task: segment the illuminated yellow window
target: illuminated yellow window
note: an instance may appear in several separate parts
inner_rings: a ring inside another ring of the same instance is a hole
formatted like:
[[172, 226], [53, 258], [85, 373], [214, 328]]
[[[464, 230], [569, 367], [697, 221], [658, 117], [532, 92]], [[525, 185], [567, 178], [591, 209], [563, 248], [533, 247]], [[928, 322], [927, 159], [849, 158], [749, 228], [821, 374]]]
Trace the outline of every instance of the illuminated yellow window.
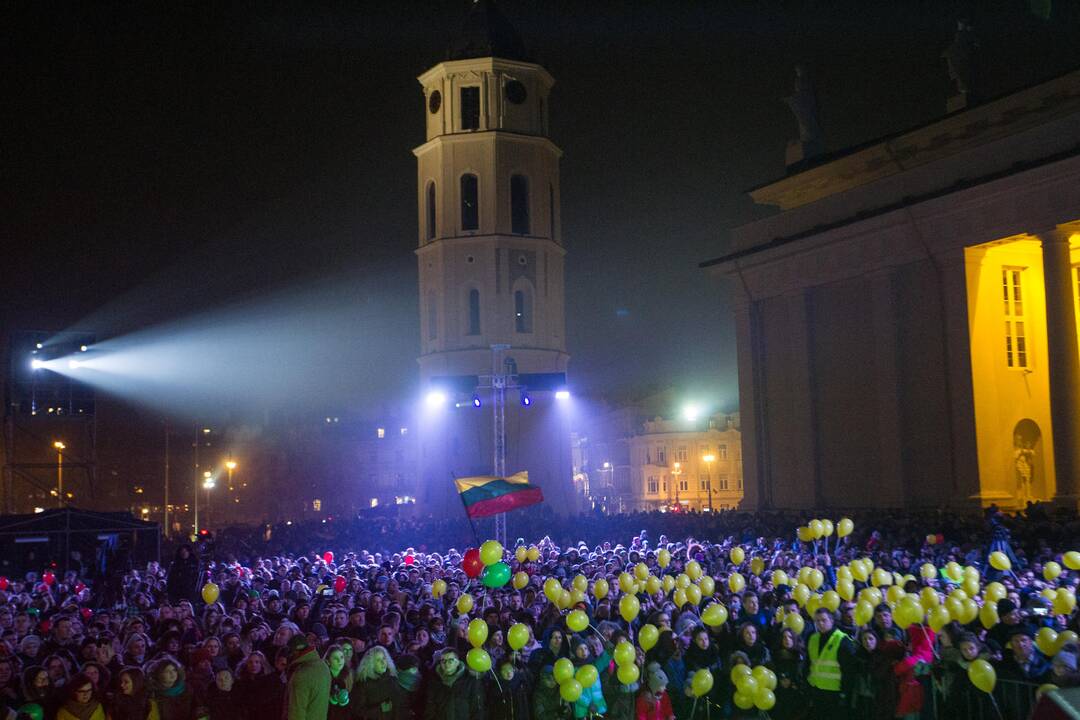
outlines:
[[321, 499], [314, 499], [312, 502], [312, 507], [313, 511], [317, 512], [321, 511]]
[[1026, 329], [1023, 284], [1023, 268], [1011, 267], [1003, 267], [1002, 272], [1002, 283], [1006, 358], [1008, 367], [1017, 368], [1027, 368], [1029, 364], [1026, 342]]
[[681, 478], [679, 482], [679, 487], [680, 491], [685, 492], [689, 490], [689, 481], [685, 478]]
[[647, 492], [650, 494], [656, 494], [658, 491], [658, 479], [654, 476], [650, 476], [648, 479], [648, 487]]
[[703, 476], [699, 476], [700, 490], [705, 491], [709, 488], [708, 487], [707, 478]]
[[726, 460], [728, 456], [728, 450], [727, 445], [723, 444], [719, 446], [719, 456], [721, 460]]
[[718, 489], [723, 490], [728, 490], [728, 475], [718, 475]]
[[385, 438], [385, 428], [377, 428], [377, 436], [380, 440], [381, 439]]

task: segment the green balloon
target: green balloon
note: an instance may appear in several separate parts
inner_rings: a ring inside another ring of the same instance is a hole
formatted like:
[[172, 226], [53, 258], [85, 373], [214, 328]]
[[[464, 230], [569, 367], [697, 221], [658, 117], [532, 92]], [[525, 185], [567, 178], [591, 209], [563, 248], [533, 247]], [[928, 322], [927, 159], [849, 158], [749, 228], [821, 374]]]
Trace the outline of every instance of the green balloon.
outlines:
[[501, 587], [507, 584], [511, 577], [511, 571], [509, 566], [503, 562], [497, 562], [485, 568], [481, 579], [484, 586], [491, 588], [496, 588]]
[[18, 710], [18, 714], [25, 714], [33, 720], [43, 720], [44, 716], [44, 712], [41, 705], [34, 703], [29, 703], [21, 706]]

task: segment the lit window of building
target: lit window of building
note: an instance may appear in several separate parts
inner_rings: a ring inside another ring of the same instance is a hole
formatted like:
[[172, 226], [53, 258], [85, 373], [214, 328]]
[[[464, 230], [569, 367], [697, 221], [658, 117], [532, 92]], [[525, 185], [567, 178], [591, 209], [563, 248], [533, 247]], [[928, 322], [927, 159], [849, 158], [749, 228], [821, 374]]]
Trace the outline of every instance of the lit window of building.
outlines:
[[408, 431], [408, 427], [401, 427], [400, 430], [400, 435], [403, 436], [407, 435]]
[[321, 499], [314, 499], [312, 502], [312, 507], [313, 511], [317, 512], [321, 511]]
[[1015, 267], [1003, 267], [1002, 272], [1003, 302], [1004, 306], [1006, 358], [1008, 367], [1019, 368], [1028, 368], [1028, 361], [1022, 280], [1024, 269]]
[[648, 483], [647, 492], [650, 494], [657, 494], [659, 487], [658, 479], [654, 476], [650, 476], [648, 479]]
[[380, 440], [381, 439], [385, 438], [385, 428], [381, 427], [377, 429], [377, 436]]
[[719, 459], [724, 460], [728, 459], [728, 449], [726, 444], [721, 444], [718, 449], [718, 453]]
[[374, 508], [378, 506], [379, 504], [378, 498], [371, 498], [370, 501], [370, 507]]
[[728, 475], [718, 475], [717, 485], [719, 490], [728, 490]]
[[689, 490], [689, 481], [685, 478], [681, 478], [679, 482], [679, 487], [681, 491], [685, 492]]

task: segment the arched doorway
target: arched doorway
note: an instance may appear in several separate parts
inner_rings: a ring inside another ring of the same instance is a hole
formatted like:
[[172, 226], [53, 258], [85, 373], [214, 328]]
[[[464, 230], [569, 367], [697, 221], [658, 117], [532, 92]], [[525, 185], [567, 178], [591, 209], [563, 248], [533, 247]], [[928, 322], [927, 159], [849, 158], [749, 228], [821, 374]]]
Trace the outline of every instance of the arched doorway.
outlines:
[[1026, 502], [1045, 499], [1047, 495], [1041, 431], [1033, 420], [1025, 418], [1017, 423], [1013, 431], [1013, 468], [1016, 485], [1015, 492], [1019, 505], [1023, 506]]

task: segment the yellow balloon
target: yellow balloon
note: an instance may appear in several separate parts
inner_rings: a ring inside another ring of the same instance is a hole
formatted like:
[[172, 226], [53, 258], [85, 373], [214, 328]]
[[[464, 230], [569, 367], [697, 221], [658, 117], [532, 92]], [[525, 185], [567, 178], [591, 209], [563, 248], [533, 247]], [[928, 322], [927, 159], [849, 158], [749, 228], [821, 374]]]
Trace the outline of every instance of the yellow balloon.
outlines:
[[837, 535], [841, 538], [848, 536], [853, 530], [854, 525], [852, 520], [846, 517], [841, 519], [837, 525]]
[[699, 586], [703, 595], [708, 597], [713, 595], [715, 591], [715, 581], [711, 576], [703, 575], [698, 582], [698, 586]]
[[1077, 633], [1071, 630], [1064, 630], [1057, 635], [1053, 654], [1057, 654], [1067, 644], [1076, 644], [1078, 641]]
[[821, 521], [816, 518], [809, 523], [809, 527], [815, 539], [822, 537], [824, 532], [824, 527]]
[[569, 608], [573, 603], [572, 594], [568, 591], [564, 589], [560, 591], [558, 602], [556, 604], [559, 609], [562, 610]]
[[1044, 565], [1043, 572], [1044, 578], [1048, 581], [1054, 581], [1061, 573], [1061, 566], [1057, 562], [1049, 561]]
[[824, 575], [819, 569], [813, 568], [808, 575], [809, 585], [814, 591], [820, 588], [824, 581]]
[[933, 580], [937, 575], [937, 569], [933, 564], [928, 562], [923, 564], [920, 568], [920, 573], [921, 577], [927, 580]]
[[634, 578], [629, 572], [623, 572], [619, 574], [618, 583], [621, 591], [625, 593], [628, 592], [632, 592], [634, 585]]
[[485, 673], [491, 669], [492, 662], [489, 654], [483, 648], [474, 647], [468, 651], [466, 658], [467, 664], [470, 668], [478, 673]]
[[774, 586], [785, 585], [789, 585], [789, 580], [786, 574], [783, 570], [778, 569], [773, 571], [771, 578], [772, 583]]
[[467, 630], [467, 636], [470, 643], [474, 648], [480, 648], [488, 638], [488, 624], [483, 620], [478, 618], [472, 620], [469, 624]]
[[959, 619], [961, 623], [965, 625], [974, 621], [979, 614], [979, 607], [975, 601], [969, 598], [963, 601], [963, 611]]
[[811, 592], [808, 586], [801, 584], [796, 585], [792, 592], [792, 596], [800, 606], [804, 606], [810, 598]]
[[1041, 699], [1044, 694], [1060, 689], [1058, 686], [1051, 683], [1047, 683], [1040, 685], [1036, 692], [1036, 700]]
[[696, 580], [702, 576], [702, 570], [700, 564], [695, 560], [691, 560], [686, 564], [685, 569], [686, 575], [692, 580]]
[[543, 589], [545, 596], [552, 602], [557, 604], [562, 588], [558, 580], [554, 578], [549, 578], [544, 582]]
[[872, 620], [875, 606], [866, 600], [859, 600], [856, 605], [854, 616], [855, 621], [857, 625], [866, 625]]
[[678, 608], [680, 608], [687, 603], [688, 599], [686, 593], [686, 591], [681, 588], [676, 588], [672, 595], [672, 600]]
[[655, 576], [650, 575], [645, 584], [645, 591], [650, 595], [654, 595], [660, 592], [661, 588], [661, 580]]
[[775, 690], [777, 683], [777, 678], [774, 672], [766, 666], [760, 665], [753, 668], [752, 673], [755, 678], [758, 682], [760, 687], [764, 687], [770, 690]]
[[805, 622], [801, 614], [794, 612], [790, 612], [785, 617], [783, 623], [785, 627], [793, 631], [797, 635], [801, 635], [805, 627]]
[[952, 580], [959, 583], [963, 577], [961, 565], [954, 561], [950, 561], [944, 568], [946, 575]]
[[1065, 553], [1063, 557], [1063, 561], [1067, 568], [1074, 570], [1080, 570], [1080, 552], [1074, 550]]
[[620, 599], [619, 608], [620, 614], [626, 622], [630, 622], [636, 618], [640, 610], [640, 603], [635, 595], [625, 595]]
[[762, 574], [765, 568], [765, 564], [763, 559], [759, 557], [752, 557], [750, 564], [751, 571], [754, 575], [759, 576]]
[[512, 650], [521, 650], [528, 642], [530, 637], [529, 628], [526, 624], [520, 623], [515, 623], [509, 630], [507, 634], [507, 642]]
[[980, 588], [980, 583], [976, 580], [972, 578], [965, 578], [961, 584], [961, 586], [970, 597], [977, 596]]
[[842, 580], [853, 581], [853, 576], [850, 567], [847, 565], [842, 565], [836, 569], [836, 576], [838, 580]]
[[979, 611], [979, 618], [984, 628], [989, 629], [998, 623], [999, 619], [996, 607], [993, 603], [985, 603]]
[[432, 596], [437, 599], [443, 596], [447, 589], [447, 585], [444, 579], [436, 579], [432, 584]]
[[573, 606], [584, 601], [585, 597], [585, 593], [575, 588], [569, 591], [569, 606]]
[[1077, 603], [1075, 595], [1069, 588], [1058, 588], [1052, 601], [1055, 614], [1064, 615], [1071, 614], [1075, 608]]
[[572, 677], [559, 685], [559, 690], [560, 696], [566, 703], [575, 703], [581, 695], [583, 691], [582, 685], [576, 679]]
[[762, 711], [767, 711], [771, 709], [775, 706], [776, 700], [773, 690], [765, 687], [759, 687], [754, 696], [753, 701], [756, 708]]
[[616, 673], [620, 683], [624, 685], [631, 685], [637, 682], [640, 677], [640, 671], [635, 663], [619, 665]]
[[595, 666], [591, 662], [581, 666], [577, 671], [574, 678], [580, 683], [583, 688], [589, 687], [590, 688], [595, 684], [598, 678], [598, 672]]
[[627, 640], [622, 640], [616, 646], [613, 653], [613, 657], [617, 665], [621, 666], [634, 663], [636, 659], [636, 652], [631, 644]]
[[553, 674], [556, 680], [560, 685], [570, 680], [574, 677], [574, 667], [572, 662], [567, 658], [560, 658], [554, 663]]
[[869, 576], [869, 572], [864, 564], [858, 561], [853, 561], [850, 565], [852, 575], [860, 582], [866, 582]]
[[530, 562], [536, 562], [539, 558], [540, 553], [539, 549], [535, 546], [530, 546], [527, 553], [527, 560]]
[[212, 604], [217, 601], [220, 594], [220, 589], [214, 582], [208, 582], [202, 587], [201, 596], [206, 604]]
[[894, 615], [897, 619], [897, 624], [902, 628], [906, 628], [913, 624], [922, 622], [925, 613], [921, 604], [914, 595], [908, 595], [898, 605]]
[[753, 697], [759, 686], [757, 679], [752, 674], [740, 676], [736, 683], [736, 688], [741, 692], [748, 696]]
[[932, 608], [929, 613], [928, 622], [931, 628], [936, 632], [940, 632], [943, 627], [951, 621], [951, 617], [948, 609], [943, 605], [939, 605]]
[[875, 607], [883, 602], [883, 594], [879, 588], [870, 587], [868, 588], [864, 588], [860, 593], [860, 598], [866, 599], [869, 602]]
[[970, 680], [976, 687], [984, 692], [989, 693], [993, 692], [996, 682], [996, 674], [992, 665], [983, 659], [975, 659], [968, 668], [968, 676]]
[[729, 555], [732, 562], [737, 565], [741, 564], [745, 558], [745, 553], [743, 548], [736, 546], [731, 549]]
[[515, 551], [515, 558], [518, 563], [525, 563], [527, 559], [528, 549], [524, 546], [518, 546]]
[[646, 564], [641, 561], [634, 566], [634, 577], [638, 580], [642, 581], [646, 580], [649, 575], [649, 570]]
[[964, 613], [964, 600], [951, 596], [946, 598], [944, 605], [953, 619], [959, 620]]
[[670, 575], [665, 575], [662, 579], [661, 583], [662, 585], [662, 589], [665, 594], [671, 592], [675, 586], [676, 582], [674, 577]]
[[822, 596], [815, 593], [809, 597], [805, 606], [808, 615], [813, 616], [822, 605]]
[[514, 588], [519, 590], [524, 588], [529, 583], [529, 575], [523, 571], [519, 571], [512, 577], [512, 584]]
[[752, 669], [750, 666], [742, 664], [735, 664], [732, 668], [729, 674], [730, 679], [734, 685], [738, 686], [742, 678], [748, 676], [752, 676]]
[[660, 549], [657, 554], [657, 561], [658, 565], [662, 568], [666, 568], [670, 564], [671, 556], [670, 552], [666, 549]]
[[834, 526], [831, 520], [826, 519], [822, 519], [821, 522], [823, 530], [823, 536], [829, 537], [833, 534], [834, 530]]
[[699, 698], [707, 694], [712, 688], [714, 683], [714, 679], [711, 672], [705, 668], [701, 668], [694, 673], [691, 682], [691, 689], [694, 696]]
[[844, 601], [852, 601], [855, 595], [853, 582], [849, 579], [841, 579], [837, 581], [837, 592]]
[[481, 545], [480, 552], [480, 559], [485, 566], [489, 566], [501, 561], [503, 556], [504, 550], [502, 545], [497, 540], [488, 540]]
[[754, 701], [753, 696], [748, 695], [740, 691], [736, 691], [733, 696], [733, 700], [737, 707], [744, 710], [750, 710], [754, 705]]
[[919, 594], [919, 598], [924, 607], [931, 608], [940, 605], [941, 603], [940, 597], [935, 589], [931, 587], [924, 587]]
[[887, 586], [893, 584], [893, 578], [891, 574], [882, 568], [876, 568], [873, 572], [872, 582], [875, 587]]
[[885, 594], [886, 601], [892, 606], [897, 604], [906, 594], [902, 587], [897, 585], [893, 585], [888, 587]]
[[566, 618], [566, 624], [568, 628], [574, 632], [581, 632], [589, 626], [588, 617], [584, 611], [580, 610], [574, 610], [569, 613]]
[[828, 608], [830, 611], [835, 612], [838, 610], [841, 600], [840, 594], [833, 590], [827, 590], [822, 597], [822, 605]]
[[806, 542], [811, 542], [816, 538], [811, 528], [806, 526], [798, 528], [797, 533], [799, 540]]
[[1006, 588], [999, 582], [994, 581], [988, 584], [985, 589], [984, 594], [984, 600], [988, 602], [995, 603], [1000, 600], [1005, 598], [1007, 594]]
[[696, 585], [689, 585], [684, 591], [688, 602], [694, 605], [699, 605], [702, 599], [702, 595], [700, 587]]
[[472, 596], [467, 593], [463, 593], [458, 599], [456, 605], [458, 612], [463, 615], [468, 613], [472, 610], [474, 603]]
[[728, 583], [730, 590], [734, 593], [741, 592], [745, 585], [745, 581], [742, 575], [736, 572], [731, 574], [728, 579]]
[[609, 591], [609, 585], [607, 580], [603, 578], [600, 578], [595, 581], [593, 588], [593, 594], [598, 600], [606, 597]]
[[638, 641], [641, 648], [647, 652], [655, 646], [658, 640], [659, 635], [659, 631], [657, 627], [651, 624], [644, 624], [641, 628], [638, 634]]
[[1057, 651], [1056, 645], [1058, 633], [1050, 627], [1043, 627], [1038, 630], [1035, 639], [1035, 643], [1038, 649], [1045, 655], [1049, 657], [1055, 655]]
[[981, 576], [977, 568], [970, 566], [965, 566], [963, 569], [963, 574], [964, 578], [973, 578], [977, 581], [980, 580]]
[[586, 577], [581, 574], [577, 574], [574, 578], [572, 582], [572, 587], [579, 590], [583, 592], [587, 590], [588, 586], [588, 581]]
[[702, 615], [702, 620], [707, 626], [712, 627], [723, 625], [729, 617], [729, 613], [724, 605], [720, 603], [713, 603], [706, 607]]

